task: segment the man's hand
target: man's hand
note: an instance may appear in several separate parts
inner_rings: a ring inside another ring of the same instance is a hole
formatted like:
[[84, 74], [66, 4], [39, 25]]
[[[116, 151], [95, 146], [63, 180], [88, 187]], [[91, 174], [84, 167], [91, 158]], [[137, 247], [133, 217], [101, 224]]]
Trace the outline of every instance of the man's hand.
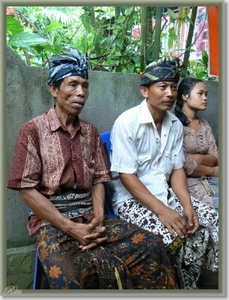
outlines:
[[80, 247], [82, 251], [86, 251], [85, 250], [94, 248], [102, 243], [108, 239], [105, 235], [105, 230], [106, 230], [105, 226], [102, 226], [102, 222], [95, 218], [90, 222], [92, 223], [86, 224], [76, 223], [72, 222], [70, 231], [68, 231], [68, 234], [75, 238], [80, 244], [79, 248]]
[[[82, 245], [78, 246], [80, 247], [82, 251], [86, 251], [86, 250], [94, 248], [99, 245], [108, 240], [107, 236], [103, 235], [105, 234], [105, 228], [103, 225], [102, 227], [98, 227], [94, 228], [94, 229], [91, 233], [84, 236], [84, 240], [86, 241], [86, 245]], [[89, 225], [90, 227], [90, 224]]]
[[199, 227], [199, 220], [197, 215], [193, 207], [191, 206], [186, 207], [188, 208], [184, 207], [183, 214], [184, 217], [187, 222], [188, 226], [188, 234], [192, 234], [196, 232]]
[[91, 233], [84, 236], [84, 238], [87, 242], [87, 244], [85, 245], [81, 245], [80, 247], [82, 251], [88, 250], [93, 248], [107, 240], [107, 237], [103, 234], [105, 234], [105, 226], [103, 226], [104, 219], [99, 219], [95, 217], [91, 222], [92, 223], [88, 224], [89, 228]]
[[172, 209], [168, 207], [166, 207], [163, 209], [163, 213], [158, 213], [158, 216], [163, 225], [166, 226], [172, 236], [174, 237], [178, 235], [183, 239], [183, 238], [187, 237], [189, 227], [187, 222], [179, 213]]

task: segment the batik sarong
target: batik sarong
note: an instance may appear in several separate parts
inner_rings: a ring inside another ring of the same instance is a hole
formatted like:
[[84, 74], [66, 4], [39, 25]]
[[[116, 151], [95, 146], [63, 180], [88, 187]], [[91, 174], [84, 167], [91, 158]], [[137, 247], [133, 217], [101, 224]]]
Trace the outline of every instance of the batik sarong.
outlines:
[[[176, 280], [175, 274], [171, 266], [165, 247], [161, 238], [136, 226], [119, 219], [113, 219], [106, 217], [105, 221], [107, 242], [93, 249], [82, 252], [79, 248], [79, 243], [69, 235], [53, 225], [46, 225], [40, 228], [33, 236], [36, 249], [45, 272], [51, 289], [178, 289], [178, 284]], [[88, 223], [86, 218], [79, 218], [73, 221], [82, 221]]]
[[[175, 273], [171, 266], [166, 250], [161, 237], [155, 235], [136, 226], [119, 219], [114, 219], [107, 216], [103, 225], [107, 228], [105, 234], [109, 239], [101, 245], [84, 252], [79, 248], [79, 243], [69, 235], [53, 225], [42, 223], [42, 226], [33, 235], [35, 247], [49, 282], [50, 289], [178, 289], [178, 284], [176, 280]], [[62, 214], [66, 217], [77, 223], [88, 223], [94, 218], [90, 191], [71, 190], [59, 195], [50, 196], [49, 199]]]
[[[182, 289], [198, 289], [197, 282], [203, 269], [214, 271], [218, 271], [219, 261], [219, 250], [219, 235], [218, 231], [219, 219], [217, 211], [204, 203], [192, 198], [192, 204], [199, 218], [200, 227], [195, 234], [189, 236], [185, 239], [181, 239], [179, 236], [173, 237], [170, 234], [168, 230], [161, 222], [157, 215], [134, 199], [130, 199], [124, 202], [120, 207], [116, 216], [116, 217], [127, 221], [156, 234], [161, 236], [165, 245], [172, 265], [176, 272], [177, 277], [179, 280], [179, 287]], [[178, 199], [176, 199], [176, 206], [175, 210], [182, 215], [183, 209]]]

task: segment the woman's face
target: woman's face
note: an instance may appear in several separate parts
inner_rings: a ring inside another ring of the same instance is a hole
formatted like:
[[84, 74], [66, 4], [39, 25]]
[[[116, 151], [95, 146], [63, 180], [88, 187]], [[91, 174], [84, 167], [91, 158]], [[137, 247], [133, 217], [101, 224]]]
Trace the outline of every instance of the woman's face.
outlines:
[[187, 95], [183, 95], [183, 98], [186, 104], [189, 108], [194, 110], [197, 111], [204, 111], [207, 107], [207, 98], [208, 92], [205, 84], [201, 82], [198, 82], [194, 87], [191, 92], [189, 96]]

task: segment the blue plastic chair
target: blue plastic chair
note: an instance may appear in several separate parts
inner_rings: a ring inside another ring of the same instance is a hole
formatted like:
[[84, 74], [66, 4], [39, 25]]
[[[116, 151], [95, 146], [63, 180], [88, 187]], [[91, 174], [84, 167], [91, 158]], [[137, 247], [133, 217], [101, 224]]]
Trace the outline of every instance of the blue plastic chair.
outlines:
[[[42, 287], [42, 278], [44, 274], [44, 271], [38, 255], [36, 251], [35, 256], [34, 276], [33, 285], [33, 289], [41, 289]], [[106, 152], [106, 153], [110, 164], [110, 145], [111, 147], [110, 138], [110, 131], [108, 131], [101, 133], [100, 136]], [[112, 207], [107, 197], [107, 195], [109, 192], [109, 188], [108, 184], [104, 184], [106, 192], [105, 207], [105, 209], [107, 213], [110, 217], [114, 218], [114, 215]], [[29, 214], [29, 209], [27, 206], [27, 210]]]
[[[105, 207], [106, 212], [110, 217], [115, 218], [115, 216], [113, 210], [112, 205], [110, 201], [111, 194], [111, 190], [109, 186], [109, 183], [104, 183], [105, 191], [106, 192]], [[110, 157], [111, 142], [110, 141], [110, 131], [105, 131], [106, 132], [102, 132], [100, 135], [102, 142], [105, 148], [106, 153], [108, 158], [109, 164], [111, 164]]]
[[104, 145], [107, 156], [110, 164], [111, 164], [110, 157], [110, 147], [111, 149], [110, 134], [112, 132], [108, 131], [104, 131], [106, 132], [102, 132], [100, 135], [101, 141], [102, 139], [102, 144]]
[[37, 252], [35, 254], [35, 259], [34, 274], [33, 289], [41, 289], [42, 287], [42, 280], [44, 272], [43, 267], [39, 259]]
[[[42, 287], [42, 279], [44, 272], [43, 267], [39, 259], [37, 252], [35, 252], [35, 256], [34, 271], [33, 285], [33, 289], [41, 289]], [[28, 206], [27, 209], [28, 215], [30, 212], [30, 210]]]

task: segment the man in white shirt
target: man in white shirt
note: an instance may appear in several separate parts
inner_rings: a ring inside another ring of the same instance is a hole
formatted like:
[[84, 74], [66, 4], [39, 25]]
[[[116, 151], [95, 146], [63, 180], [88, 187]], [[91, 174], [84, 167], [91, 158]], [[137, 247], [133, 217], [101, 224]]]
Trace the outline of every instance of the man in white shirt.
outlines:
[[[126, 220], [148, 230], [161, 235], [169, 253], [180, 280], [180, 288], [189, 289], [197, 288], [196, 284], [202, 267], [207, 268], [214, 271], [218, 269], [218, 213], [209, 207], [190, 197], [187, 186], [187, 180], [183, 168], [184, 156], [182, 147], [183, 139], [183, 127], [179, 120], [169, 111], [175, 102], [177, 94], [177, 87], [180, 76], [180, 71], [183, 66], [180, 60], [174, 57], [164, 57], [147, 66], [141, 78], [141, 92], [144, 99], [141, 104], [126, 111], [119, 116], [113, 126], [111, 134], [111, 169], [114, 180], [110, 183], [113, 187], [113, 206], [116, 217]], [[211, 250], [211, 256], [207, 259], [205, 253]], [[187, 256], [183, 256], [184, 250]]]

